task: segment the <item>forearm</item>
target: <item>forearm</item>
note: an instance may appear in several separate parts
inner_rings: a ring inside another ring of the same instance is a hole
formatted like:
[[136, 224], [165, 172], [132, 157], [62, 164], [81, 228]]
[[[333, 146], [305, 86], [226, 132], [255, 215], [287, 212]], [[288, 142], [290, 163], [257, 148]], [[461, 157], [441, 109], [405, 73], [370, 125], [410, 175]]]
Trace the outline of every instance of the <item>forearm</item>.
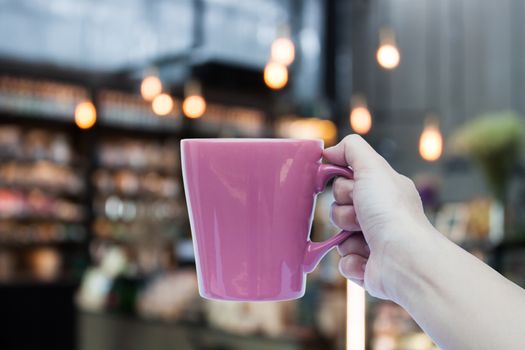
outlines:
[[391, 276], [398, 276], [391, 283], [391, 292], [394, 300], [406, 309], [418, 323], [436, 342], [440, 347], [447, 350], [490, 349], [525, 349], [525, 291], [507, 280], [495, 271], [436, 232], [427, 232], [428, 234], [419, 235], [409, 247], [403, 247], [404, 253], [400, 250], [398, 254], [403, 254], [403, 258], [392, 256], [391, 261]]

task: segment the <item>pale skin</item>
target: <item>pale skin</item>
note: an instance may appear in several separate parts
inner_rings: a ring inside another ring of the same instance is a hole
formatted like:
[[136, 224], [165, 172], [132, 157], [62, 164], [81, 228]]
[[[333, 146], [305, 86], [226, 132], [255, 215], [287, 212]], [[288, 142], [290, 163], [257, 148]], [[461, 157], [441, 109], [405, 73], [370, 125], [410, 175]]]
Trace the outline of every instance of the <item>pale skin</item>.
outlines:
[[481, 261], [441, 235], [429, 222], [424, 213], [420, 198], [412, 181], [397, 172], [358, 135], [349, 135], [338, 144], [324, 151], [324, 158], [332, 163], [351, 167], [354, 171], [354, 180], [339, 178], [334, 182], [333, 190], [335, 201], [331, 211], [333, 223], [342, 229], [356, 232], [337, 248], [341, 256], [339, 268], [342, 275], [364, 287], [371, 295], [396, 302], [408, 311], [415, 320], [440, 348], [447, 350], [525, 349], [525, 291], [499, 274]]

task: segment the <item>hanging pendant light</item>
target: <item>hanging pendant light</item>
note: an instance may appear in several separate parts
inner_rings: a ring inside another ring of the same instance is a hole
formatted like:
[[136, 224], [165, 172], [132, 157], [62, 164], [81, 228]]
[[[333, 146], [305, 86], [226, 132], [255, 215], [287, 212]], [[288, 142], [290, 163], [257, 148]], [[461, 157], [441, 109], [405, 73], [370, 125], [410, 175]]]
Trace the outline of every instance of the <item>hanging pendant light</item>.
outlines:
[[292, 64], [295, 58], [295, 47], [293, 43], [289, 38], [285, 37], [281, 37], [276, 39], [272, 44], [271, 49], [271, 60], [286, 66]]
[[163, 86], [158, 74], [157, 69], [150, 68], [145, 71], [143, 80], [142, 80], [140, 88], [141, 95], [145, 101], [151, 102], [156, 97], [162, 93]]
[[291, 39], [287, 37], [280, 37], [275, 39], [271, 47], [271, 61], [276, 62], [285, 66], [292, 64], [295, 58], [295, 47]]
[[279, 63], [270, 61], [265, 67], [264, 72], [264, 80], [267, 86], [274, 90], [278, 90], [284, 88], [288, 81], [288, 70], [286, 66]]
[[182, 105], [182, 110], [184, 115], [189, 118], [192, 119], [200, 118], [206, 111], [206, 101], [202, 95], [202, 89], [201, 84], [197, 81], [190, 81], [185, 84], [185, 98]]
[[76, 124], [79, 128], [84, 129], [90, 129], [96, 123], [97, 115], [96, 109], [94, 105], [91, 101], [83, 101], [76, 106], [74, 115]]
[[291, 30], [289, 24], [284, 24], [278, 27], [277, 36], [273, 42], [271, 46], [270, 59], [269, 61], [278, 63], [285, 66], [292, 64], [295, 58], [295, 46], [291, 38]]
[[431, 116], [426, 119], [424, 128], [421, 134], [419, 141], [419, 152], [422, 158], [427, 161], [432, 162], [437, 160], [441, 157], [443, 150], [443, 138], [439, 126], [438, 120], [436, 116]]
[[174, 102], [172, 97], [168, 94], [162, 93], [154, 98], [152, 102], [152, 109], [155, 114], [159, 116], [165, 116], [172, 112], [172, 111], [174, 107]]
[[384, 28], [380, 30], [379, 37], [379, 45], [378, 49], [376, 53], [376, 58], [379, 65], [385, 69], [390, 70], [395, 69], [399, 65], [400, 61], [400, 53], [396, 43], [395, 34], [393, 30], [389, 28]]
[[372, 124], [372, 116], [367, 106], [366, 99], [361, 95], [354, 95], [351, 100], [351, 110], [349, 118], [350, 125], [353, 131], [357, 133], [362, 135], [366, 134], [371, 130]]
[[290, 38], [290, 27], [286, 24], [279, 27], [276, 39], [273, 42], [271, 46], [270, 55], [269, 59], [265, 67], [263, 76], [265, 84], [270, 88], [274, 90], [278, 90], [284, 88], [288, 82], [288, 66], [293, 63], [295, 56], [295, 46], [293, 42]]

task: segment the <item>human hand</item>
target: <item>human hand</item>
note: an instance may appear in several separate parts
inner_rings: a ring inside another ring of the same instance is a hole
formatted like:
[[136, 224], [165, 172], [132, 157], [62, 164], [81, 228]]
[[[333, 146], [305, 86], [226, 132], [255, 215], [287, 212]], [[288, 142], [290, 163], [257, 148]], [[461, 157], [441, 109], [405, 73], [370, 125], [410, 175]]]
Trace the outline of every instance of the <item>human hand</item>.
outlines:
[[[431, 227], [424, 213], [420, 198], [412, 181], [408, 178], [398, 173], [358, 135], [348, 135], [339, 144], [324, 151], [324, 157], [331, 163], [343, 166], [350, 166], [354, 172], [354, 180], [339, 178], [334, 182], [333, 189], [335, 200], [331, 210], [331, 217], [334, 224], [342, 229], [356, 232], [338, 247], [339, 253], [343, 256], [339, 264], [340, 272], [349, 279], [365, 287], [371, 295], [386, 299], [393, 299], [392, 286], [396, 279], [395, 274], [407, 270], [399, 267], [403, 263], [404, 257], [420, 244]], [[394, 264], [397, 268], [391, 268]]]

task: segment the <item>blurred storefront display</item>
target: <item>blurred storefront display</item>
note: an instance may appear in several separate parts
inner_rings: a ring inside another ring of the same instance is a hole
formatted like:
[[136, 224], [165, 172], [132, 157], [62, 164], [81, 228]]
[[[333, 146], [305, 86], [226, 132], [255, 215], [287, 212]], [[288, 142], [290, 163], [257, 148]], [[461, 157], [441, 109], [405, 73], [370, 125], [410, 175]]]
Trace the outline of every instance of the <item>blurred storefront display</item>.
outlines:
[[[478, 1], [409, 2], [296, 0], [253, 0], [247, 3], [232, 0], [82, 1], [0, 1], [0, 124], [0, 329], [0, 349], [104, 350], [109, 349], [281, 349], [434, 350], [438, 348], [399, 305], [367, 296], [354, 325], [349, 323], [348, 283], [338, 273], [339, 254], [334, 250], [308, 278], [308, 289], [303, 299], [274, 303], [224, 303], [202, 299], [198, 294], [191, 237], [182, 184], [179, 149], [181, 138], [247, 137], [322, 138], [327, 148], [349, 133], [360, 133], [393, 167], [414, 180], [431, 223], [448, 238], [525, 288], [525, 189], [523, 185], [524, 107], [521, 97], [525, 75], [520, 63], [523, 6], [517, 1]], [[329, 209], [333, 199], [328, 188], [318, 197], [311, 239], [321, 241], [338, 232], [329, 221]], [[366, 333], [364, 343], [348, 341], [349, 328]]]
[[[174, 110], [162, 118], [151, 113], [151, 106], [138, 96], [123, 92], [104, 90], [98, 95], [97, 137], [79, 133], [72, 124], [64, 124], [62, 116], [73, 111], [76, 103], [86, 98], [85, 91], [79, 86], [7, 76], [0, 78], [3, 112], [7, 117], [0, 127], [0, 186], [0, 280], [4, 286], [14, 286], [33, 281], [51, 286], [72, 282], [77, 312], [80, 349], [111, 348], [117, 340], [118, 328], [133, 328], [135, 338], [129, 338], [125, 346], [140, 348], [147, 343], [152, 350], [176, 339], [187, 342], [187, 348], [195, 348], [197, 339], [201, 346], [250, 346], [254, 348], [303, 349], [325, 347], [344, 348], [345, 284], [336, 271], [337, 253], [311, 276], [307, 295], [302, 300], [279, 303], [218, 303], [198, 298], [189, 229], [180, 174], [179, 141], [185, 134], [185, 120], [181, 113], [181, 100], [174, 100]], [[508, 277], [523, 285], [522, 244], [518, 241], [496, 242], [489, 240], [491, 197], [478, 197], [467, 201], [442, 203], [440, 199], [440, 181], [431, 175], [422, 174], [415, 179], [428, 215], [441, 232], [479, 257], [497, 267]], [[367, 346], [371, 349], [436, 349], [403, 309], [394, 304], [369, 298], [367, 304]], [[267, 114], [251, 107], [227, 105], [210, 102], [202, 118], [192, 120], [191, 136], [229, 136], [259, 137], [268, 135]], [[331, 121], [288, 116], [280, 119], [275, 126], [275, 135], [283, 137], [322, 138], [328, 146], [336, 141], [337, 128]], [[335, 233], [327, 219], [331, 197], [324, 193], [319, 200], [313, 236]], [[150, 332], [160, 332], [163, 336], [149, 339]], [[94, 337], [89, 335], [104, 329], [104, 336]]]

